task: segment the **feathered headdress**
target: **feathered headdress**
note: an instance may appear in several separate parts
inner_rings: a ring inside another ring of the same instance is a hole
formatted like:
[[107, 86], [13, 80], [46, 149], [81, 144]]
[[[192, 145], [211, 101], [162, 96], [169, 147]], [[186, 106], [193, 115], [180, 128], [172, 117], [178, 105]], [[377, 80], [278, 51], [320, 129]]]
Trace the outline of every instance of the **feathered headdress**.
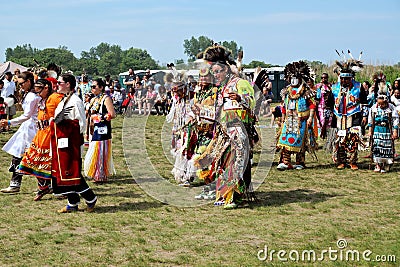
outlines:
[[255, 72], [254, 75], [255, 73], [254, 79], [253, 77], [254, 84], [258, 86], [258, 88], [262, 89], [266, 84], [267, 83], [268, 75], [267, 71], [264, 69], [260, 69], [262, 68], [258, 67]]
[[310, 69], [307, 63], [303, 61], [300, 61], [296, 62], [290, 63], [286, 65], [284, 70], [285, 80], [289, 82], [290, 84], [290, 79], [293, 77], [301, 78], [305, 82], [311, 79]]
[[213, 62], [217, 62], [230, 65], [236, 65], [236, 63], [231, 57], [231, 51], [230, 51], [224, 47], [219, 45], [214, 45], [210, 47], [209, 47], [204, 51], [203, 55], [203, 59], [207, 61]]
[[337, 55], [344, 60], [340, 61], [336, 61], [336, 66], [333, 71], [342, 77], [354, 77], [356, 72], [360, 72], [363, 67], [363, 64], [361, 60], [362, 52], [361, 50], [358, 60], [354, 58], [349, 49], [348, 51], [349, 59], [348, 57], [347, 59], [342, 49], [342, 55], [340, 54], [338, 50], [336, 50]]

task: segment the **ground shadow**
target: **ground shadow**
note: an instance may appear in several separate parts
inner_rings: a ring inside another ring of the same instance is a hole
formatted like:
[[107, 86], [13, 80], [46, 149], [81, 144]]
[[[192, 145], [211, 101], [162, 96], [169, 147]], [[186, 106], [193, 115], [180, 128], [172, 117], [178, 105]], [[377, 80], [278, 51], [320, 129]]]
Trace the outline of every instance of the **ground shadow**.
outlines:
[[297, 190], [283, 191], [256, 192], [257, 201], [251, 202], [250, 207], [265, 206], [280, 206], [285, 205], [291, 203], [305, 202], [316, 203], [325, 201], [330, 198], [339, 196], [335, 194], [328, 194], [307, 189], [295, 189]]
[[156, 208], [162, 207], [163, 206], [167, 204], [165, 204], [155, 200], [152, 202], [135, 202], [137, 203], [129, 202], [120, 202], [113, 205], [102, 206], [101, 204], [96, 206], [94, 213], [114, 213], [124, 211], [134, 211], [139, 210], [141, 211]]

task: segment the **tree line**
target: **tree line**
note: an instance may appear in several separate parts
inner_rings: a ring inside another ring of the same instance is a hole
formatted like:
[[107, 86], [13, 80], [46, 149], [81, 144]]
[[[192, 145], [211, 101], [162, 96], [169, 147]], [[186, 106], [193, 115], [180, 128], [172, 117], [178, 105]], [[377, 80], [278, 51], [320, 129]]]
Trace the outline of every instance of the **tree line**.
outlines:
[[[37, 67], [38, 65], [45, 67], [50, 63], [54, 63], [62, 67], [63, 71], [71, 71], [76, 75], [83, 73], [93, 76], [104, 76], [107, 74], [114, 76], [131, 68], [135, 70], [142, 69], [166, 69], [166, 66], [162, 66], [154, 59], [150, 55], [147, 51], [142, 49], [131, 47], [125, 51], [118, 45], [114, 45], [102, 42], [98, 45], [89, 49], [89, 51], [81, 51], [80, 58], [76, 58], [72, 52], [65, 46], [60, 46], [57, 48], [46, 48], [42, 50], [33, 47], [29, 44], [19, 45], [14, 48], [7, 48], [5, 53], [7, 61], [12, 61], [28, 67]], [[203, 51], [208, 47], [216, 43], [224, 46], [230, 50], [233, 58], [236, 59], [239, 51], [243, 51], [243, 47], [238, 45], [235, 41], [228, 41], [214, 42], [211, 38], [204, 36], [195, 37], [193, 36], [189, 39], [185, 39], [183, 43], [184, 52], [187, 56], [187, 60], [180, 59], [170, 60], [182, 69], [189, 68], [192, 62], [195, 61], [199, 53]], [[368, 65], [359, 73], [357, 73], [356, 79], [360, 81], [366, 80], [371, 81], [374, 73], [381, 71], [385, 74], [389, 82], [393, 82], [396, 78], [400, 77], [400, 62], [392, 66], [376, 66]], [[330, 66], [319, 61], [309, 61], [305, 60], [317, 75], [315, 80], [320, 81], [320, 75], [324, 72], [329, 73], [333, 82], [336, 77], [333, 72], [334, 64]], [[260, 67], [265, 68], [279, 66], [255, 60], [246, 64], [242, 64], [244, 68], [253, 68]]]

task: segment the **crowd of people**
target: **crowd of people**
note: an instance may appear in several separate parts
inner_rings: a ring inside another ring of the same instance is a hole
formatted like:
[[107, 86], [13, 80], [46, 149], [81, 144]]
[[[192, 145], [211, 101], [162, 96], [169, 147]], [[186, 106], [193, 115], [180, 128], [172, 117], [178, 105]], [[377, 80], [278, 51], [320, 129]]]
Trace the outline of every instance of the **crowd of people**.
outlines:
[[[22, 114], [14, 119], [10, 116], [2, 117], [0, 123], [2, 127], [19, 125], [18, 129], [3, 147], [3, 150], [12, 156], [9, 171], [12, 173], [9, 186], [0, 190], [3, 194], [18, 193], [21, 187], [23, 175], [31, 175], [36, 177], [38, 186], [34, 201], [39, 201], [47, 194], [52, 194], [68, 200], [67, 205], [57, 211], [61, 213], [67, 213], [79, 210], [78, 206], [82, 197], [87, 205], [84, 211], [93, 212], [98, 198], [87, 183], [86, 179], [91, 179], [95, 182], [106, 182], [109, 177], [115, 174], [112, 158], [111, 137], [111, 121], [115, 116], [114, 106], [110, 97], [104, 94], [105, 82], [101, 79], [97, 79], [90, 85], [91, 95], [86, 106], [81, 98], [80, 92], [76, 77], [68, 73], [61, 74], [61, 69], [54, 70], [50, 68], [55, 65], [49, 65], [49, 67], [36, 73], [25, 71], [17, 75], [17, 80], [9, 83], [14, 83], [13, 90], [0, 92], [7, 94], [7, 98], [12, 98], [22, 104]], [[84, 159], [84, 177], [82, 173], [82, 149], [86, 139], [89, 143], [89, 147]]]
[[[262, 116], [272, 116], [271, 125], [277, 124], [276, 147], [280, 154], [277, 170], [306, 169], [306, 152], [314, 156], [320, 140], [324, 140], [324, 148], [332, 157], [339, 170], [349, 167], [353, 170], [358, 170], [358, 150], [369, 145], [371, 159], [375, 172], [387, 172], [393, 164], [395, 156], [394, 142], [398, 137], [400, 102], [399, 79], [390, 85], [382, 72], [375, 73], [372, 85], [367, 80], [362, 83], [355, 80], [355, 73], [363, 67], [362, 61], [351, 58], [337, 62], [338, 81], [330, 84], [328, 73], [322, 73], [320, 83], [316, 82], [311, 70], [305, 61], [291, 62], [285, 66], [284, 73], [287, 84], [280, 92], [281, 102], [272, 109], [272, 85], [265, 70], [259, 69], [251, 78], [242, 74], [240, 62], [233, 59], [229, 50], [222, 46], [214, 44], [199, 54], [197, 62], [199, 71], [198, 81], [176, 70], [174, 64], [168, 64], [170, 72], [165, 75], [163, 83], [152, 77], [149, 69], [141, 79], [131, 68], [122, 85], [108, 76], [91, 80], [85, 73], [79, 78], [67, 73], [62, 74], [59, 67], [51, 63], [47, 69], [36, 72], [6, 72], [4, 80], [0, 80], [0, 126], [2, 131], [6, 131], [11, 127], [20, 126], [2, 149], [12, 156], [9, 170], [11, 174], [9, 186], [1, 189], [1, 193], [16, 193], [20, 191], [23, 175], [36, 176], [38, 188], [33, 200], [40, 201], [47, 193], [67, 198], [68, 203], [57, 212], [67, 213], [79, 210], [80, 198], [85, 199], [86, 211], [93, 212], [98, 198], [86, 181], [102, 184], [115, 174], [112, 152], [112, 121], [119, 113], [130, 117], [136, 112], [138, 116], [154, 114], [166, 116], [166, 121], [172, 124], [171, 152], [175, 160], [172, 173], [179, 186], [207, 185], [196, 198], [213, 200], [215, 205], [230, 209], [235, 208], [244, 201], [255, 199], [251, 181], [251, 164], [254, 144], [259, 140], [256, 126]], [[16, 118], [15, 106], [19, 102], [22, 107], [22, 114]], [[86, 143], [88, 148], [83, 159], [82, 146]]]

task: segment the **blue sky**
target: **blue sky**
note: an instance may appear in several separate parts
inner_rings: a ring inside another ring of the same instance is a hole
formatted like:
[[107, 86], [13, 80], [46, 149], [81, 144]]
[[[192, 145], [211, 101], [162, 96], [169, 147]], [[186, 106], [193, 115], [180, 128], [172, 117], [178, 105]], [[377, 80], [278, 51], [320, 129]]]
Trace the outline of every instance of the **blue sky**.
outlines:
[[366, 64], [384, 64], [391, 65], [400, 62], [400, 36], [398, 32], [400, 24], [400, 0], [382, 0], [378, 1], [362, 0], [342, 0], [330, 1], [312, 0], [308, 1], [282, 0], [268, 1], [264, 0], [242, 1], [203, 0], [199, 1], [177, 0], [164, 1], [160, 0], [136, 0], [132, 1], [120, 0], [18, 0], [7, 6], [3, 5], [0, 30], [1, 37], [0, 48], [0, 62], [5, 62], [5, 48], [14, 48], [18, 45], [29, 44], [35, 48], [41, 49], [65, 46], [79, 58], [82, 51], [88, 51], [102, 42], [119, 45], [123, 50], [133, 47], [146, 50], [160, 64], [172, 62], [177, 59], [187, 60], [183, 46], [184, 40], [203, 35], [217, 41], [234, 41], [244, 48], [244, 64], [254, 60], [259, 60], [267, 63], [283, 65], [300, 59], [315, 60], [328, 64], [339, 58], [334, 51], [350, 49], [355, 58], [363, 50], [363, 59]]

